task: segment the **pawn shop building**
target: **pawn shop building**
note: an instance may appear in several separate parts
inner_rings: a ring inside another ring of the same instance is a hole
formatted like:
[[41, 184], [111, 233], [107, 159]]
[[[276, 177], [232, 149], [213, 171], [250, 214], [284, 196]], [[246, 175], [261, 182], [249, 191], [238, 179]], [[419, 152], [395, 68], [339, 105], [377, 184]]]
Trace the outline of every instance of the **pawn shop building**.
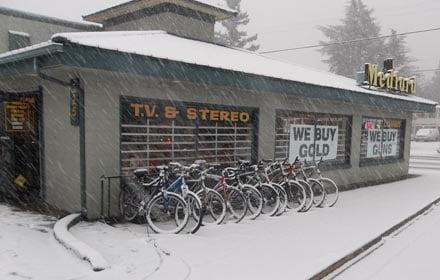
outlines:
[[[279, 159], [299, 157], [310, 161], [323, 159], [325, 173], [344, 188], [405, 178], [408, 174], [412, 113], [434, 112], [437, 103], [414, 96], [414, 92], [405, 92], [370, 83], [368, 70], [361, 82], [320, 71], [316, 71], [277, 61], [255, 53], [219, 45], [213, 42], [215, 22], [234, 16], [234, 11], [206, 4], [202, 1], [152, 1], [144, 0], [125, 3], [84, 17], [97, 24], [92, 27], [68, 26], [87, 30], [62, 30], [45, 41], [0, 54], [0, 92], [1, 179], [16, 188], [16, 178], [22, 175], [35, 190], [35, 194], [55, 206], [71, 212], [81, 212], [91, 219], [101, 216], [101, 176], [129, 175], [135, 168], [148, 168], [174, 161], [189, 163], [197, 159], [233, 166], [238, 160]], [[117, 214], [118, 180], [112, 181], [110, 213]], [[379, 81], [392, 74], [392, 68], [376, 74]], [[178, 25], [169, 25], [170, 19], [182, 23]], [[410, 79], [403, 78], [406, 84], [410, 85]]]

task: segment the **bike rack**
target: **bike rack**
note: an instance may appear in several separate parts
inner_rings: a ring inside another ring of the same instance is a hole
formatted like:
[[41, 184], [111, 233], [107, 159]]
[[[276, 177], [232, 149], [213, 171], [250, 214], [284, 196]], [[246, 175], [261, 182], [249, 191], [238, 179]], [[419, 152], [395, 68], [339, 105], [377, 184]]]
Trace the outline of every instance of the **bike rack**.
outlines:
[[[111, 197], [112, 183], [125, 177], [125, 176], [118, 175], [120, 176], [108, 176], [102, 175], [100, 178], [101, 189], [100, 212], [100, 216], [102, 220], [110, 219], [111, 217]], [[105, 200], [105, 188], [107, 191], [107, 202], [106, 204], [107, 212], [105, 215], [105, 206], [104, 208]], [[119, 183], [118, 187], [120, 188], [120, 182], [121, 184], [120, 180]]]

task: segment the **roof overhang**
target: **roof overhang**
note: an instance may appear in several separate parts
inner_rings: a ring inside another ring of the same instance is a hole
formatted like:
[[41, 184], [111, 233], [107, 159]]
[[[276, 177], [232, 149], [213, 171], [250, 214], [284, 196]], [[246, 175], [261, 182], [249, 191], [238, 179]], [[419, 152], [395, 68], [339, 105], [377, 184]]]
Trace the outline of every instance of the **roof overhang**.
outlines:
[[128, 2], [102, 10], [89, 15], [83, 16], [83, 19], [89, 21], [103, 24], [104, 23], [112, 19], [121, 17], [146, 9], [152, 8], [159, 5], [164, 4], [172, 4], [198, 12], [209, 15], [215, 18], [215, 20], [223, 20], [234, 16], [237, 14], [235, 11], [214, 6], [195, 0], [135, 0]]
[[52, 55], [55, 53], [59, 53], [63, 51], [63, 45], [59, 43], [49, 42], [45, 42], [40, 44], [31, 46], [8, 52], [0, 54], [0, 66], [5, 64], [12, 63], [16, 63], [36, 57]]
[[0, 54], [0, 75], [3, 77], [10, 76], [37, 75], [41, 60], [49, 58], [54, 56], [63, 52], [63, 45], [58, 43], [49, 42], [45, 42], [40, 44], [16, 50]]
[[59, 57], [61, 64], [74, 67], [123, 73], [137, 75], [154, 77], [176, 81], [186, 81], [211, 86], [236, 88], [260, 92], [270, 92], [300, 96], [306, 98], [317, 98], [350, 104], [370, 106], [374, 107], [413, 112], [435, 112], [437, 104], [395, 98], [382, 95], [371, 95], [361, 92], [322, 86], [247, 73], [194, 64], [147, 56], [69, 43], [65, 46], [63, 55]]

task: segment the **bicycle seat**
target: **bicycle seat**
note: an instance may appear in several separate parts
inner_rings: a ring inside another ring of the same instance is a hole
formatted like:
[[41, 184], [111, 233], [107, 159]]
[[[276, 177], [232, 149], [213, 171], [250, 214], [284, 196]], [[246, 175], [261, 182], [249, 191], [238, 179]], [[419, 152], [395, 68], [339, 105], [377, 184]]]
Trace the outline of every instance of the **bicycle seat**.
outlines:
[[134, 174], [137, 178], [141, 178], [145, 177], [149, 175], [149, 173], [148, 169], [137, 169], [133, 172]]
[[169, 169], [168, 166], [162, 165], [158, 165], [160, 166], [156, 166], [156, 169], [161, 170], [168, 170]]
[[205, 160], [198, 159], [200, 160], [196, 160], [195, 159], [194, 164], [201, 165], [207, 164], [207, 161]]
[[238, 163], [241, 165], [250, 165], [250, 161], [248, 160], [238, 160]]

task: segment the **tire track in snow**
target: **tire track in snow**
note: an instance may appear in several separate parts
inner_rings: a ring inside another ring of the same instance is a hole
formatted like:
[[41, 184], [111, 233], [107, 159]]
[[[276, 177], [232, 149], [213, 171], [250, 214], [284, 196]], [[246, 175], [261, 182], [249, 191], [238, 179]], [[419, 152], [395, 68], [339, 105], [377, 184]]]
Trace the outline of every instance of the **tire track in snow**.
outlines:
[[164, 249], [160, 246], [155, 238], [151, 237], [150, 232], [148, 226], [147, 227], [147, 244], [153, 244], [153, 246], [159, 258], [160, 259], [159, 264], [151, 273], [146, 276], [146, 277], [142, 279], [145, 280], [151, 277], [159, 271], [163, 266], [166, 258], [170, 258], [172, 255], [178, 259], [183, 263], [187, 270], [187, 273], [183, 279], [184, 280], [188, 280], [190, 277], [192, 273], [192, 268], [187, 261], [186, 261], [181, 257], [177, 257], [177, 255], [176, 254]]
[[187, 261], [185, 261], [182, 257], [178, 257], [175, 253], [172, 253], [167, 250], [163, 249], [160, 245], [159, 247], [157, 240], [152, 237], [148, 235], [147, 244], [153, 244], [153, 246], [160, 260], [159, 265], [149, 274], [145, 277], [142, 279], [145, 280], [151, 277], [159, 271], [163, 266], [165, 262], [166, 258], [169, 258], [173, 256], [177, 259], [181, 261], [186, 268], [187, 272], [183, 280], [188, 280], [190, 277], [192, 273], [192, 268]]

